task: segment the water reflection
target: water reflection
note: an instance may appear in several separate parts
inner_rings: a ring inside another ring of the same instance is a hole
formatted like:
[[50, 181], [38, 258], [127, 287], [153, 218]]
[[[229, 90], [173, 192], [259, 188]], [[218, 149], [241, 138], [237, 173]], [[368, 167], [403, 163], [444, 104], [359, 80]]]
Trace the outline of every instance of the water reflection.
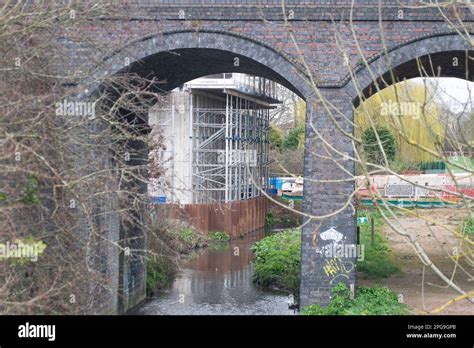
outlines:
[[260, 230], [248, 234], [242, 239], [237, 239], [232, 241], [224, 247], [210, 247], [200, 254], [192, 257], [182, 264], [182, 268], [171, 289], [162, 292], [138, 310], [137, 314], [190, 314], [203, 315], [222, 314], [226, 315], [233, 314], [282, 314], [289, 315], [294, 313], [288, 309], [288, 297], [284, 294], [265, 291], [253, 285], [252, 280], [253, 264], [251, 263], [252, 255], [250, 248], [253, 243], [264, 237], [266, 231]]

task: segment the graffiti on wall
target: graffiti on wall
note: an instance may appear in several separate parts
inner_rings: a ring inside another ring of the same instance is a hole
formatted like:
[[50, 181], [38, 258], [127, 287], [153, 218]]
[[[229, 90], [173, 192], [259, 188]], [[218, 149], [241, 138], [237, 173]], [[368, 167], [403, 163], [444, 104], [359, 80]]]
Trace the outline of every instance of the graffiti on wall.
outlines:
[[323, 267], [325, 273], [330, 279], [331, 277], [330, 284], [332, 284], [337, 278], [349, 279], [350, 273], [354, 270], [355, 266], [353, 262], [349, 261], [343, 261], [340, 257], [331, 258], [326, 260], [325, 264]]
[[330, 278], [330, 284], [343, 280], [349, 280], [351, 274], [355, 269], [355, 259], [363, 261], [364, 257], [364, 245], [348, 244], [344, 242], [346, 238], [343, 233], [339, 232], [335, 225], [320, 233], [320, 240], [327, 243], [324, 245], [316, 247], [316, 251], [321, 257], [325, 258], [323, 269], [326, 276]]

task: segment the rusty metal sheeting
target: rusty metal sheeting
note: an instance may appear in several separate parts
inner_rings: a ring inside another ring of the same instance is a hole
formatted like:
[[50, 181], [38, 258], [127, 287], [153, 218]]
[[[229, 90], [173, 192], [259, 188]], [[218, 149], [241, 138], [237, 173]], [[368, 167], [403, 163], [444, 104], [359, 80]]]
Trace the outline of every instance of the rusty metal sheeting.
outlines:
[[170, 218], [186, 221], [195, 227], [196, 229], [205, 234], [218, 231], [225, 232], [233, 238], [240, 236], [265, 226], [265, 218], [268, 208], [268, 201], [266, 197], [259, 197], [252, 199], [239, 201], [235, 201], [227, 203], [205, 204], [166, 205], [168, 206], [158, 205], [154, 208], [160, 211], [162, 217], [163, 211]]

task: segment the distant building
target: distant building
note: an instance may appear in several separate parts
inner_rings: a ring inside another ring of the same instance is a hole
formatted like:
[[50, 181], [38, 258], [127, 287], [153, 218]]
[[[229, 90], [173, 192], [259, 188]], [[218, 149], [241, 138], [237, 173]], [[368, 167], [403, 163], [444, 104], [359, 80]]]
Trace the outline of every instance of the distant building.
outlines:
[[164, 136], [166, 149], [162, 154], [162, 160], [166, 169], [165, 177], [151, 180], [154, 184], [149, 186], [149, 193], [153, 202], [158, 203], [187, 205], [228, 203], [255, 199], [263, 196], [261, 190], [266, 190], [268, 179], [269, 151], [269, 110], [280, 102], [276, 99], [276, 83], [262, 78], [233, 73], [208, 76], [190, 81], [180, 88], [174, 90], [161, 102], [151, 109], [149, 116], [150, 125], [161, 127]]

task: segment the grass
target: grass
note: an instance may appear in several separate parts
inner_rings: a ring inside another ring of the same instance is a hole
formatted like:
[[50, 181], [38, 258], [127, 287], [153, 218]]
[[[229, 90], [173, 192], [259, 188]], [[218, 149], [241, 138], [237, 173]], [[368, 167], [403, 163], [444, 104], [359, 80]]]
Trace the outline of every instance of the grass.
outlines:
[[230, 236], [227, 234], [223, 232], [211, 232], [208, 234], [208, 238], [213, 242], [229, 242], [230, 240]]
[[187, 253], [192, 249], [204, 247], [208, 245], [206, 237], [192, 228], [182, 228], [177, 230], [171, 229], [165, 233], [168, 233], [170, 239], [169, 244], [172, 244], [173, 249], [177, 250], [181, 253]]
[[149, 257], [147, 261], [147, 270], [146, 291], [148, 296], [152, 295], [156, 290], [168, 287], [172, 284], [176, 274], [177, 269], [175, 264], [169, 257], [163, 256], [158, 256], [156, 257]]
[[21, 202], [27, 205], [32, 205], [40, 203], [39, 194], [38, 196], [39, 190], [39, 185], [38, 180], [36, 176], [30, 175], [22, 190], [23, 195], [21, 199]]
[[0, 192], [0, 201], [6, 201], [8, 199], [8, 195], [6, 193], [2, 192]]
[[[360, 243], [364, 245], [364, 261], [357, 261], [357, 271], [362, 272], [363, 278], [374, 279], [388, 278], [391, 275], [396, 274], [401, 272], [400, 268], [394, 263], [393, 256], [388, 244], [388, 239], [380, 232], [384, 224], [379, 212], [369, 211], [358, 215], [368, 217], [368, 222], [359, 225], [360, 227]], [[370, 220], [371, 216], [374, 220], [374, 225], [375, 229], [374, 238], [374, 243], [371, 242], [371, 229]]]
[[271, 226], [275, 224], [275, 219], [273, 213], [270, 212], [266, 214], [265, 219], [265, 224]]
[[463, 222], [462, 225], [462, 231], [469, 236], [474, 236], [474, 219], [471, 217], [466, 217]]
[[229, 240], [230, 242], [230, 236], [227, 234], [223, 232], [210, 232], [207, 237], [209, 240], [209, 248], [210, 250], [219, 251], [223, 251], [227, 249], [230, 245]]
[[299, 229], [294, 229], [270, 235], [255, 243], [252, 247], [255, 259], [255, 267], [253, 277], [254, 283], [266, 287], [274, 288], [288, 292], [296, 295], [299, 293], [300, 275], [301, 249], [301, 233]]
[[194, 231], [190, 228], [183, 228], [185, 229], [181, 229], [179, 235], [181, 240], [185, 242], [187, 242], [191, 241], [194, 237]]
[[410, 313], [408, 307], [398, 301], [398, 295], [394, 292], [384, 287], [362, 287], [358, 288], [354, 298], [350, 291], [344, 283], [338, 283], [332, 290], [332, 301], [325, 307], [321, 307], [318, 303], [302, 308], [301, 315], [401, 315]]
[[[255, 268], [253, 277], [254, 283], [263, 286], [283, 290], [298, 295], [299, 291], [300, 277], [301, 239], [301, 233], [299, 229], [289, 230], [266, 237], [260, 241], [255, 243], [252, 248], [255, 256]], [[372, 211], [367, 211], [360, 215], [374, 218], [375, 233], [374, 238], [374, 244], [371, 243], [371, 234], [370, 221], [361, 225], [360, 241], [364, 246], [364, 261], [357, 261], [357, 271], [361, 272], [364, 278], [373, 279], [382, 279], [401, 272], [400, 268], [394, 262], [392, 253], [389, 247], [387, 238], [380, 232], [384, 223], [379, 213]], [[365, 296], [366, 292], [363, 288], [360, 291], [361, 295]]]

